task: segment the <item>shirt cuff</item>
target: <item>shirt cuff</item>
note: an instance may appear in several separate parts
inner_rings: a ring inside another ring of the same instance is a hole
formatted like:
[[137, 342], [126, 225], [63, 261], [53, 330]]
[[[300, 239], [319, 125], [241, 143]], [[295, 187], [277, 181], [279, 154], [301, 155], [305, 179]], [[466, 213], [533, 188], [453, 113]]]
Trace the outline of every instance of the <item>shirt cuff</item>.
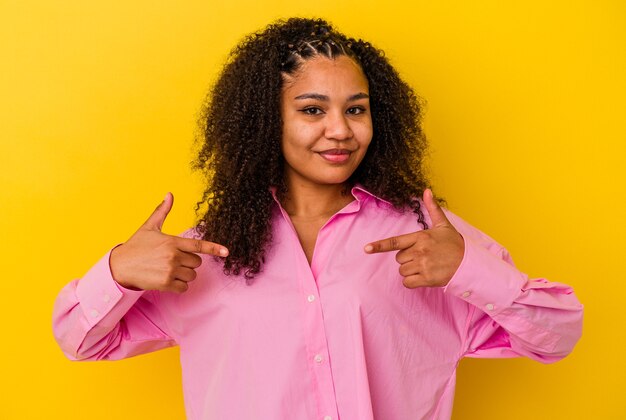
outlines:
[[445, 293], [452, 294], [477, 307], [491, 316], [496, 315], [512, 305], [513, 301], [522, 293], [522, 289], [527, 281], [527, 276], [519, 271], [513, 266], [502, 259], [506, 252], [502, 247], [498, 251], [499, 255], [491, 252], [475, 243], [466, 236], [462, 235], [465, 243], [465, 252], [461, 264], [444, 290]]
[[112, 327], [124, 316], [133, 305], [145, 292], [145, 290], [130, 290], [120, 285], [113, 279], [109, 263], [111, 251], [110, 251], [79, 280], [76, 290], [76, 294], [81, 307], [88, 322], [91, 327], [97, 324], [104, 326], [102, 323], [108, 324]]

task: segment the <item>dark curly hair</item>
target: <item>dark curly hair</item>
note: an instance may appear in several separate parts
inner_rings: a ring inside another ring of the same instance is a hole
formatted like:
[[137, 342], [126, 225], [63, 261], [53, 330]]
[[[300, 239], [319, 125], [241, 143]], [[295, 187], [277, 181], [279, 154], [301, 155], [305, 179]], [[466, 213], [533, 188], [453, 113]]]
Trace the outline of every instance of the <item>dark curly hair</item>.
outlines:
[[282, 122], [280, 108], [280, 101], [284, 74], [295, 74], [305, 60], [318, 56], [333, 58], [341, 55], [348, 56], [360, 65], [368, 81], [373, 132], [373, 137], [363, 161], [348, 181], [350, 185], [359, 183], [372, 193], [388, 201], [399, 211], [413, 210], [423, 228], [427, 228], [418, 199], [429, 185], [425, 174], [423, 161], [427, 145], [421, 126], [421, 101], [386, 59], [384, 53], [367, 42], [347, 37], [322, 19], [291, 18], [272, 23], [263, 30], [249, 35], [232, 50], [219, 78], [207, 97], [200, 120], [200, 151], [192, 166], [206, 177], [207, 186], [196, 208], [199, 218], [197, 229], [203, 238], [226, 246], [230, 252], [224, 263], [224, 273], [242, 275], [249, 279], [261, 271], [266, 250], [271, 241], [271, 216], [274, 202], [269, 188], [275, 187], [279, 198], [285, 196], [287, 189], [283, 176], [284, 160], [281, 151]]

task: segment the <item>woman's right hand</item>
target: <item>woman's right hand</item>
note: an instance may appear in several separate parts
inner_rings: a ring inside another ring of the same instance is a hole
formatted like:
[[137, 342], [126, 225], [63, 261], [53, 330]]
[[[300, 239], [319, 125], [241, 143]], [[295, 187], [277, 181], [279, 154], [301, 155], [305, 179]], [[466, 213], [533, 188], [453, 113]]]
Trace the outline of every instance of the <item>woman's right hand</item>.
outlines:
[[113, 277], [121, 286], [131, 289], [170, 291], [181, 293], [188, 289], [188, 282], [193, 281], [196, 277], [195, 269], [201, 265], [202, 259], [198, 254], [207, 254], [226, 258], [228, 252], [227, 248], [221, 245], [203, 240], [179, 237], [165, 234], [161, 232], [162, 226], [173, 204], [173, 195], [169, 192], [163, 201], [154, 211], [144, 224], [123, 244], [113, 249], [110, 256], [110, 266]]

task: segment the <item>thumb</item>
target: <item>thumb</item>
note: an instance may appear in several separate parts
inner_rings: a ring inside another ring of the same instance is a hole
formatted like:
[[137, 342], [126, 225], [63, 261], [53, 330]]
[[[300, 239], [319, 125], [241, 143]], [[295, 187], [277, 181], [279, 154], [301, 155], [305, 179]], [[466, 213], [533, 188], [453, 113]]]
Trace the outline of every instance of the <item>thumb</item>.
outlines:
[[165, 197], [163, 201], [159, 204], [151, 215], [145, 222], [142, 227], [146, 229], [155, 230], [161, 231], [163, 224], [173, 205], [173, 197], [172, 193], [168, 192]]
[[423, 201], [430, 216], [432, 224], [432, 227], [436, 227], [444, 225], [449, 225], [450, 223], [445, 214], [441, 208], [435, 200], [432, 192], [430, 189], [426, 189], [423, 194]]

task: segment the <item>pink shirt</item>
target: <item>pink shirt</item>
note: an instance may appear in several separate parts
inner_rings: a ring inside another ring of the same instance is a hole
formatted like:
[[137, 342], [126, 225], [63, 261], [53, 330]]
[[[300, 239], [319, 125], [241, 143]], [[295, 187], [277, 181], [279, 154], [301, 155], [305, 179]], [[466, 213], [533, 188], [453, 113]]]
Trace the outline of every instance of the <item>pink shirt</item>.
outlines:
[[462, 357], [502, 357], [525, 356], [548, 364], [567, 356], [581, 335], [582, 307], [570, 287], [540, 279], [530, 279], [514, 267], [505, 248], [446, 210], [449, 219], [465, 239], [465, 255], [459, 268], [446, 288], [404, 288], [394, 253], [365, 254], [362, 247], [369, 242], [421, 229], [413, 212], [398, 213], [389, 204], [357, 186], [351, 191], [356, 199], [332, 217], [320, 231], [310, 267], [286, 212], [277, 203], [272, 220], [274, 241], [267, 254], [262, 273], [248, 286], [241, 278], [224, 276], [219, 262], [206, 255], [197, 277], [185, 294], [125, 290], [112, 279], [106, 254], [83, 278], [67, 285], [57, 297], [53, 321], [55, 335], [66, 356], [74, 360], [120, 359], [179, 344], [187, 418], [191, 419], [330, 419], [353, 420], [384, 419], [450, 419], [452, 409], [457, 365]]

